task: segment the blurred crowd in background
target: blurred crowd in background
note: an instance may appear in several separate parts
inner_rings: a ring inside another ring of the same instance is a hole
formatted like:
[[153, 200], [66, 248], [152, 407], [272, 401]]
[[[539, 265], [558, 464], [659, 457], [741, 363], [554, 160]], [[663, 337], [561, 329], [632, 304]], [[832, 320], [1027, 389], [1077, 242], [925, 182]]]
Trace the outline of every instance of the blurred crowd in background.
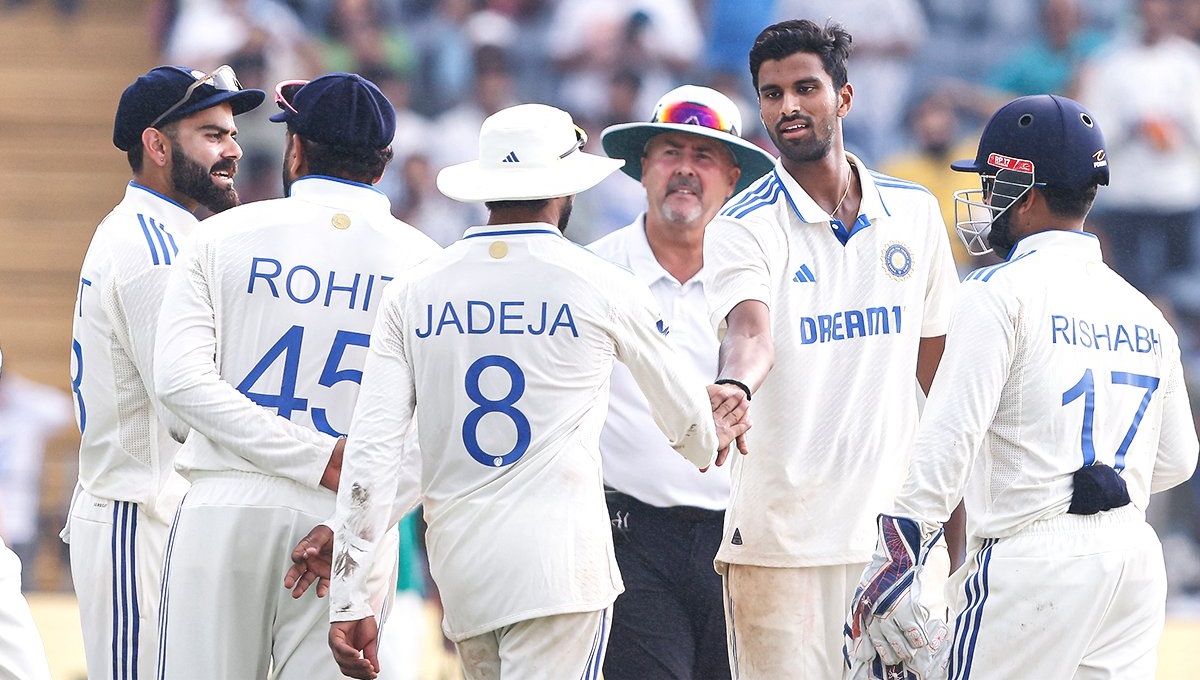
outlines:
[[[1200, 13], [1200, 0], [557, 0], [154, 0], [152, 10], [161, 62], [207, 69], [230, 63], [244, 86], [270, 90], [280, 80], [305, 79], [330, 71], [355, 71], [376, 82], [391, 99], [399, 115], [393, 163], [379, 186], [390, 196], [395, 214], [445, 245], [485, 218], [481, 209], [448, 200], [434, 186], [440, 168], [475, 158], [478, 129], [485, 117], [516, 102], [544, 102], [566, 109], [590, 134], [589, 150], [600, 154], [599, 134], [607, 125], [647, 119], [657, 98], [676, 85], [689, 83], [713, 86], [740, 104], [745, 136], [775, 154], [761, 122], [747, 67], [747, 52], [761, 28], [784, 18], [834, 19], [854, 36], [849, 77], [855, 93], [853, 109], [844, 121], [846, 147], [872, 167], [928, 186], [940, 199], [961, 273], [987, 262], [968, 256], [953, 231], [955, 189], [977, 188], [977, 176], [950, 172], [948, 161], [973, 156], [979, 127], [996, 108], [1019, 94], [1058, 93], [1078, 99], [1092, 111], [1107, 135], [1112, 185], [1101, 189], [1088, 228], [1102, 236], [1107, 262], [1159, 303], [1179, 329], [1190, 379], [1200, 388]], [[1159, 502], [1153, 513], [1167, 550], [1174, 595], [1193, 596], [1200, 608], [1200, 480]], [[279, 196], [284, 134], [267, 119], [276, 108], [269, 104], [237, 119], [243, 152], [237, 182], [244, 201]], [[584, 244], [632, 221], [644, 206], [644, 191], [619, 172], [579, 198], [567, 236]]]

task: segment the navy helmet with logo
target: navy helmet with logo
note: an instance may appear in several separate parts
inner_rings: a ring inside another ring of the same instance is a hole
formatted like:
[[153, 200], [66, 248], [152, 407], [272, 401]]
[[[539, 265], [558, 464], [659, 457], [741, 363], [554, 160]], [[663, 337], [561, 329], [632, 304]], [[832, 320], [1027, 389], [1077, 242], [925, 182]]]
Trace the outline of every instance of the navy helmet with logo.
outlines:
[[952, 162], [952, 169], [962, 172], [973, 172], [981, 175], [982, 189], [955, 192], [957, 230], [972, 254], [980, 255], [991, 251], [986, 238], [992, 222], [1034, 186], [1046, 186], [1071, 190], [1082, 190], [1094, 185], [1108, 185], [1109, 169], [1105, 140], [1097, 122], [1081, 104], [1068, 98], [1056, 95], [1032, 95], [1014, 99], [994, 113], [982, 132], [976, 158]]

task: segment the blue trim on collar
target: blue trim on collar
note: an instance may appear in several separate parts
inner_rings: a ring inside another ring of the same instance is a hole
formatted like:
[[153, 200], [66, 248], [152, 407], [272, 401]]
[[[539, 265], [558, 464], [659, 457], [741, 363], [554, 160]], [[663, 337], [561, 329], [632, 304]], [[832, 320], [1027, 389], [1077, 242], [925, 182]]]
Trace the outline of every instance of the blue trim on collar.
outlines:
[[872, 226], [872, 224], [865, 214], [860, 213], [853, 225], [852, 230], [848, 230], [840, 220], [832, 219], [830, 223], [832, 225], [834, 234], [844, 247], [852, 237], [866, 228]]
[[969, 273], [964, 280], [967, 281], [978, 280], [984, 282], [990, 281], [993, 275], [1002, 269], [1029, 255], [1036, 253], [1037, 249], [1033, 249], [1019, 255], [1015, 258], [1011, 258], [1012, 254], [1010, 251], [1010, 258], [1003, 262], [993, 265], [984, 266]]
[[147, 192], [165, 201], [177, 206], [186, 212], [191, 213], [193, 212], [173, 199], [137, 183], [130, 180], [129, 185]]
[[[782, 180], [782, 178], [778, 178], [781, 190], [791, 208], [800, 220], [806, 224], [811, 224], [811, 222], [805, 218], [794, 201], [789, 192], [786, 185]], [[777, 167], [775, 171], [777, 175], [779, 171]]]
[[497, 231], [488, 231], [467, 235], [463, 237], [465, 239], [490, 236], [499, 236], [516, 235], [545, 233], [546, 234], [555, 234], [555, 232], [549, 229], [543, 229], [530, 228], [526, 229], [520, 229]]
[[746, 191], [736, 203], [724, 207], [719, 214], [723, 216], [728, 216], [740, 219], [752, 212], [762, 207], [774, 204], [783, 187], [774, 171], [755, 181], [760, 183], [751, 190]]
[[296, 179], [293, 184], [301, 182], [307, 179], [317, 179], [344, 184], [356, 187], [368, 189], [385, 196], [387, 195], [374, 186], [354, 181], [330, 176], [315, 174], [309, 174]]

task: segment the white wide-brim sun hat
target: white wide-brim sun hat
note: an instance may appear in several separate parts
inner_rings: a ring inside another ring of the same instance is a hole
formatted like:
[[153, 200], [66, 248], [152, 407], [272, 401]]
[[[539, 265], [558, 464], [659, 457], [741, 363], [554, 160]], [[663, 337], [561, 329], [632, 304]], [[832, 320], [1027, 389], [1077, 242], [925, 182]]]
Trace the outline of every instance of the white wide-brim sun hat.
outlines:
[[741, 171], [735, 192], [739, 192], [774, 168], [775, 159], [763, 149], [741, 137], [742, 121], [737, 105], [723, 93], [707, 87], [684, 84], [659, 98], [649, 122], [636, 122], [613, 125], [603, 131], [601, 139], [604, 150], [611, 157], [626, 160], [622, 172], [640, 182], [642, 174], [642, 159], [647, 142], [656, 135], [669, 131], [681, 132], [709, 137], [723, 142], [732, 153]]
[[521, 104], [501, 110], [485, 119], [480, 130], [479, 159], [443, 168], [437, 176], [437, 188], [446, 196], [457, 201], [470, 203], [542, 199], [574, 195], [594, 186], [623, 165], [624, 161], [582, 152], [586, 137], [565, 111], [544, 104]]

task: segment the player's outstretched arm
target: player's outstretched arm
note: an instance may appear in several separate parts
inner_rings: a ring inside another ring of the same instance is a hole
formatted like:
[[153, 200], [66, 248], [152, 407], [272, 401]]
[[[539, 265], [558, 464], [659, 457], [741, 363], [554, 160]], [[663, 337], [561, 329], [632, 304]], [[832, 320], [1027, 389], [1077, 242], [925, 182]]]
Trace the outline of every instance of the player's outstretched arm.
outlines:
[[378, 658], [378, 627], [374, 616], [352, 621], [340, 621], [331, 623], [328, 640], [332, 652], [342, 674], [348, 677], [369, 680], [377, 677], [380, 668]]
[[[719, 350], [717, 383], [741, 391], [747, 410], [752, 392], [759, 388], [769, 373], [774, 364], [774, 350], [769, 307], [757, 300], [744, 300], [732, 308], [725, 317], [727, 329]], [[749, 452], [744, 430], [736, 435], [737, 448], [743, 455]], [[722, 465], [729, 452], [723, 445], [717, 456], [717, 464]], [[719, 416], [718, 405], [714, 402], [714, 420]], [[750, 421], [746, 418], [745, 424], [748, 431]], [[718, 420], [717, 424], [719, 433], [722, 425]]]
[[646, 286], [633, 277], [613, 279], [612, 284], [624, 286], [623, 294], [612, 298], [610, 335], [614, 342], [615, 357], [627, 366], [633, 378], [649, 404], [652, 417], [672, 448], [700, 470], [706, 468], [714, 462], [719, 445], [713, 421], [712, 407], [702, 378], [665, 339], [669, 329], [663, 321], [657, 303]]
[[945, 644], [947, 633], [946, 625], [938, 619], [930, 619], [928, 612], [920, 603], [920, 576], [930, 549], [940, 536], [941, 531], [923, 532], [921, 524], [909, 518], [880, 515], [878, 519], [878, 540], [876, 550], [862, 576], [853, 598], [846, 626], [846, 653], [850, 662], [868, 663], [877, 657], [885, 666], [904, 664], [924, 678], [936, 666], [944, 663], [949, 645]]
[[757, 390], [765, 380], [774, 364], [774, 349], [769, 308], [762, 302], [755, 300], [744, 300], [732, 308], [726, 317], [727, 330], [720, 344], [718, 366], [718, 379], [730, 379], [746, 386], [752, 392]]
[[322, 524], [315, 527], [303, 538], [297, 544], [291, 554], [292, 565], [284, 576], [284, 587], [292, 590], [292, 597], [298, 599], [316, 582], [316, 597], [325, 597], [329, 589], [328, 581], [330, 577], [334, 536], [333, 530], [329, 526]]

